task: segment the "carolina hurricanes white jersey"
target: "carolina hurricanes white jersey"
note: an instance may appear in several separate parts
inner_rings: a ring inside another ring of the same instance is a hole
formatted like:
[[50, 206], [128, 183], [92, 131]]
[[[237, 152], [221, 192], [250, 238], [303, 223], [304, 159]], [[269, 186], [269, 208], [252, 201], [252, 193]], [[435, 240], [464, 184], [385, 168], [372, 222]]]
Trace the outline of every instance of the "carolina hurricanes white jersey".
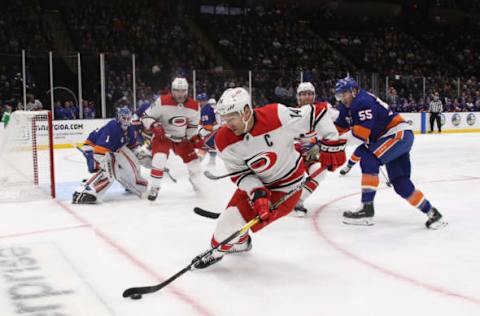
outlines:
[[302, 157], [299, 152], [295, 149], [294, 142], [296, 138], [300, 138], [314, 131], [317, 131], [317, 138], [334, 140], [338, 139], [338, 132], [329, 114], [327, 103], [321, 103], [313, 105], [307, 105], [300, 108], [289, 108], [281, 104], [270, 104], [254, 110], [254, 124], [251, 131], [240, 136], [235, 135], [227, 126], [221, 127], [215, 139], [216, 146], [227, 169], [230, 173], [234, 173], [232, 180], [239, 188], [249, 194], [256, 188], [265, 186], [271, 190], [282, 191], [286, 192], [302, 181], [305, 170]]
[[147, 131], [151, 129], [151, 125], [155, 122], [160, 122], [166, 133], [169, 138], [174, 141], [180, 141], [186, 138], [189, 139], [197, 133], [197, 129], [200, 121], [199, 103], [190, 98], [184, 103], [180, 104], [174, 100], [171, 94], [160, 96], [144, 113], [141, 119], [144, 126]]

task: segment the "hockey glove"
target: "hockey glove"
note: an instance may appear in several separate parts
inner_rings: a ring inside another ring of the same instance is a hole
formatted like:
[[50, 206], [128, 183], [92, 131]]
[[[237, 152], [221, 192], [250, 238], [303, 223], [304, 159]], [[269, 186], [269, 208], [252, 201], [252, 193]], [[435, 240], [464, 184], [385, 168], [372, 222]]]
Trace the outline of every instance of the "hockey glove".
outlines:
[[318, 161], [319, 159], [320, 148], [318, 144], [315, 144], [311, 146], [310, 149], [303, 154], [304, 157], [307, 162]]
[[[301, 138], [297, 139], [299, 142], [300, 148], [300, 152], [307, 162], [312, 161], [318, 160], [319, 158], [319, 152], [320, 150], [318, 145], [317, 144], [318, 140], [315, 136], [317, 132], [312, 132], [310, 133], [302, 136]], [[298, 147], [295, 148], [298, 150]]]
[[253, 189], [252, 196], [253, 194], [252, 203], [253, 209], [255, 213], [259, 216], [261, 221], [265, 221], [269, 219], [271, 211], [270, 210], [270, 198], [271, 194], [269, 190], [265, 188], [258, 188], [254, 190]]
[[152, 124], [152, 131], [154, 138], [156, 138], [160, 141], [164, 141], [166, 136], [165, 131], [161, 124], [157, 122], [156, 122]]
[[190, 138], [189, 142], [193, 145], [194, 148], [199, 149], [203, 149], [204, 147], [204, 143], [202, 139], [199, 135], [194, 135], [194, 136]]
[[333, 171], [345, 163], [346, 159], [345, 149], [346, 145], [346, 140], [338, 140], [334, 141], [330, 140], [321, 140], [320, 149], [320, 161], [323, 167], [326, 165], [329, 171]]

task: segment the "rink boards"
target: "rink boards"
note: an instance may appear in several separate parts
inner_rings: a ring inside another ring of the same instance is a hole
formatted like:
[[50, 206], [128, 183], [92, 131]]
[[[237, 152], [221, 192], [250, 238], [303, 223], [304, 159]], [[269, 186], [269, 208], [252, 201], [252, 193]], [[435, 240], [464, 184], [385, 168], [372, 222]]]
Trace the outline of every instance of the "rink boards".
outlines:
[[[110, 119], [93, 119], [91, 120], [62, 120], [53, 122], [54, 134], [54, 140], [55, 148], [71, 148], [83, 143], [90, 132], [105, 125]], [[442, 128], [442, 132], [449, 133], [480, 132], [480, 112], [452, 112], [441, 114]], [[401, 113], [403, 117], [407, 120], [416, 134], [429, 132], [429, 113]], [[38, 135], [47, 134], [47, 129], [39, 125], [38, 130]], [[0, 137], [3, 132], [3, 124], [0, 124]]]

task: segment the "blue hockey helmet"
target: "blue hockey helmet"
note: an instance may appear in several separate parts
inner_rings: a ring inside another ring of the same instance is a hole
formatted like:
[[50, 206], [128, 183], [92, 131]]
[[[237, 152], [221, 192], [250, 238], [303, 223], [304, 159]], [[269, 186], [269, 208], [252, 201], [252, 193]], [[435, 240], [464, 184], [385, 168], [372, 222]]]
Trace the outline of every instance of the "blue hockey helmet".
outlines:
[[208, 95], [206, 93], [202, 92], [202, 93], [197, 94], [196, 99], [197, 101], [202, 102], [208, 101]]
[[351, 91], [356, 88], [358, 90], [359, 86], [357, 82], [352, 78], [348, 76], [338, 81], [337, 82], [335, 86], [335, 96], [338, 101], [341, 101], [342, 97], [342, 93], [346, 91]]
[[116, 119], [121, 125], [122, 129], [126, 130], [131, 124], [132, 114], [131, 110], [126, 106], [118, 108], [117, 107]]

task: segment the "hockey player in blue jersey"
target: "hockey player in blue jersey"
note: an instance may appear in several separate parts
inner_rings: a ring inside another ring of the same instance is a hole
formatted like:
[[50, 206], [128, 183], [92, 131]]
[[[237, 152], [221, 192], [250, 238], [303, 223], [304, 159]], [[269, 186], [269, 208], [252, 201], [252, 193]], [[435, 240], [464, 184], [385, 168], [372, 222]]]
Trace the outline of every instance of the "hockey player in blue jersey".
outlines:
[[[199, 133], [202, 138], [206, 139], [210, 139], [212, 134], [216, 134], [215, 133], [219, 126], [219, 123], [216, 116], [215, 109], [216, 102], [215, 99], [209, 99], [203, 106], [201, 102], [200, 104], [202, 105], [201, 112], [201, 116], [200, 123], [201, 127]], [[216, 149], [207, 149], [210, 157], [208, 165], [213, 166], [215, 165], [216, 153]]]
[[135, 128], [131, 123], [131, 112], [127, 107], [117, 108], [117, 115], [116, 119], [110, 121], [103, 127], [90, 133], [83, 147], [83, 151], [86, 158], [89, 171], [95, 174], [74, 192], [72, 203], [77, 204], [94, 204], [107, 190], [112, 185], [114, 180], [120, 182], [126, 189], [140, 197], [145, 193], [148, 185], [147, 181], [140, 176], [140, 160], [144, 154], [137, 145]]
[[353, 78], [348, 77], [338, 81], [335, 88], [336, 98], [343, 103], [339, 110], [340, 114], [335, 123], [340, 132], [344, 132], [343, 138], [355, 137], [363, 142], [365, 146], [360, 146], [358, 152], [362, 174], [362, 185], [361, 210], [344, 212], [344, 224], [373, 225], [374, 207], [374, 200], [379, 181], [378, 173], [381, 165], [386, 165], [388, 175], [396, 193], [427, 215], [428, 219], [425, 224], [427, 228], [436, 229], [447, 225], [440, 213], [420, 191], [416, 189], [410, 178], [411, 172], [410, 152], [414, 140], [414, 136], [410, 126], [399, 114], [391, 111], [388, 105], [376, 96], [360, 88]]

